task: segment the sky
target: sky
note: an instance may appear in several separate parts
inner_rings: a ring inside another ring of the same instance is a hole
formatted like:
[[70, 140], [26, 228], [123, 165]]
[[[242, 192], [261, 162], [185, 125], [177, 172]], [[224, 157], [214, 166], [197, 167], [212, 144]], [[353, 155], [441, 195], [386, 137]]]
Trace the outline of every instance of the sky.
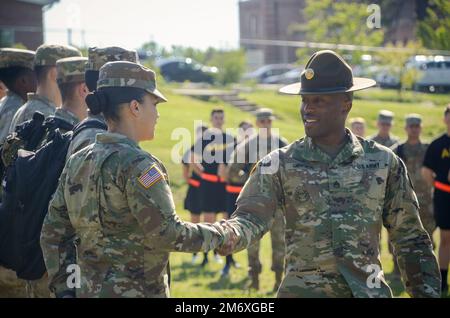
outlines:
[[144, 43], [152, 40], [170, 49], [171, 45], [193, 46], [197, 48], [204, 49], [210, 46], [229, 49], [238, 47], [239, 31], [238, 0], [95, 0], [60, 0], [44, 13], [45, 43], [55, 43], [68, 44], [68, 34], [67, 29], [72, 28], [72, 43], [77, 46], [110, 46], [114, 45], [136, 50]]

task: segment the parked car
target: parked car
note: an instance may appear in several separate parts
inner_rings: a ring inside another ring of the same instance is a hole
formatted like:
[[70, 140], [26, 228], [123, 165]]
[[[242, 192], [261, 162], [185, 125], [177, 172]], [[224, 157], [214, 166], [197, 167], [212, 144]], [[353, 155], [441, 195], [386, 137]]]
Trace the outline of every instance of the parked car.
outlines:
[[433, 92], [445, 92], [450, 91], [450, 57], [446, 56], [435, 56], [429, 59], [425, 62], [419, 63], [414, 65], [419, 71], [419, 77], [414, 86], [415, 90]]
[[263, 81], [264, 84], [290, 84], [295, 83], [300, 81], [300, 77], [303, 70], [303, 68], [297, 68], [289, 71], [280, 75], [276, 75], [265, 78]]
[[296, 68], [294, 67], [296, 66], [289, 64], [269, 64], [271, 65], [266, 65], [261, 67], [254, 71], [246, 74], [243, 76], [243, 80], [253, 80], [259, 83], [263, 83], [264, 80], [269, 77], [283, 74]]
[[214, 83], [215, 76], [218, 72], [218, 68], [213, 66], [206, 66], [199, 63], [195, 61], [190, 58], [170, 58], [168, 59], [163, 59], [157, 62], [156, 65], [160, 70], [161, 75], [163, 76], [166, 81], [185, 82], [185, 81], [196, 82], [196, 83], [201, 82]]

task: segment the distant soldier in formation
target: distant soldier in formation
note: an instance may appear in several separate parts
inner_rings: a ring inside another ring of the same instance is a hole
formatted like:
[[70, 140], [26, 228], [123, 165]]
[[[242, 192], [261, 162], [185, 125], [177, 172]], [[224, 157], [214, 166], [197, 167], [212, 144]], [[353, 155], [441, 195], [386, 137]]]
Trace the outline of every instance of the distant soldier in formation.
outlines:
[[389, 148], [393, 148], [399, 141], [399, 139], [391, 134], [390, 131], [393, 125], [394, 113], [390, 111], [386, 110], [381, 110], [378, 115], [377, 125], [378, 129], [378, 133], [369, 137], [368, 136], [368, 140], [372, 140], [384, 146]]
[[56, 79], [57, 75], [56, 61], [66, 57], [70, 57], [81, 56], [81, 52], [77, 49], [69, 46], [53, 45], [44, 44], [37, 49], [34, 61], [34, 68], [37, 79], [37, 88], [36, 93], [28, 93], [27, 98], [27, 102], [18, 109], [14, 116], [10, 126], [9, 132], [14, 132], [16, 127], [26, 121], [31, 119], [36, 111], [43, 113], [45, 117], [54, 115], [57, 107], [61, 106], [62, 101], [61, 96]]
[[[212, 110], [210, 115], [211, 127], [204, 132], [201, 140], [198, 140], [194, 146], [194, 162], [192, 165], [193, 170], [201, 177], [200, 193], [201, 201], [201, 208], [205, 222], [211, 223], [215, 222], [217, 214], [226, 212], [226, 199], [225, 180], [219, 176], [219, 165], [227, 162], [227, 150], [230, 155], [235, 145], [235, 138], [231, 135], [222, 130], [225, 120], [225, 114], [223, 109], [218, 108]], [[208, 257], [206, 252], [200, 266], [205, 266], [208, 262]], [[222, 263], [221, 257], [214, 255], [216, 262]]]
[[[184, 201], [184, 209], [190, 212], [191, 220], [192, 223], [200, 223], [201, 209], [201, 199], [200, 192], [201, 176], [195, 172], [192, 168], [191, 164], [194, 160], [193, 150], [194, 146], [193, 146], [185, 152], [182, 158], [182, 174], [184, 179], [188, 185], [188, 189]], [[208, 128], [207, 126], [201, 125], [196, 128], [196, 140], [201, 139], [202, 135]], [[198, 258], [198, 254], [194, 252], [192, 259], [192, 264], [195, 264]]]
[[6, 96], [0, 102], [0, 145], [4, 142], [9, 132], [9, 128], [11, 124], [14, 115], [17, 111], [25, 102], [27, 97], [27, 93], [36, 91], [36, 78], [33, 67], [35, 52], [26, 50], [7, 48], [4, 49], [0, 49], [0, 79], [7, 89]]
[[85, 82], [85, 65], [87, 61], [87, 58], [81, 57], [69, 57], [57, 61], [57, 81], [62, 99], [62, 105], [56, 109], [54, 116], [55, 117], [65, 121], [73, 126], [82, 120], [87, 117], [87, 113], [88, 109], [86, 104], [85, 99], [89, 92]]
[[359, 136], [365, 138], [366, 130], [366, 121], [361, 117], [354, 117], [356, 118], [351, 118], [349, 121], [350, 126], [350, 130], [357, 136]]
[[[251, 136], [244, 142], [238, 145], [231, 158], [227, 171], [229, 183], [235, 188], [239, 187], [239, 194], [247, 180], [252, 169], [257, 162], [273, 150], [287, 146], [287, 141], [282, 137], [277, 135], [272, 132], [272, 123], [275, 118], [271, 109], [265, 108], [261, 108], [256, 114], [256, 120], [257, 134]], [[284, 227], [285, 220], [280, 210], [274, 218], [274, 223], [270, 231], [272, 246], [272, 265], [271, 269], [275, 272], [275, 279], [274, 292], [278, 289], [282, 279], [284, 266], [285, 250]], [[259, 258], [260, 242], [254, 242], [248, 249], [249, 276], [251, 279], [251, 288], [259, 289], [259, 276], [262, 270], [262, 266]], [[237, 207], [233, 203], [233, 210]]]

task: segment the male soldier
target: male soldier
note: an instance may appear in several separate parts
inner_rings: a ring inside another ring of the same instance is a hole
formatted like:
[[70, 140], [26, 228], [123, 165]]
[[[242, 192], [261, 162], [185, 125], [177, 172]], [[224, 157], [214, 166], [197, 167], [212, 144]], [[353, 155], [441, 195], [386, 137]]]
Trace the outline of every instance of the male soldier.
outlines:
[[19, 109], [14, 116], [10, 126], [9, 132], [14, 132], [16, 127], [25, 121], [30, 120], [36, 111], [43, 113], [45, 117], [47, 117], [54, 114], [57, 107], [61, 105], [61, 97], [56, 80], [57, 76], [56, 61], [61, 58], [77, 56], [81, 56], [81, 52], [77, 49], [69, 46], [51, 45], [44, 44], [37, 49], [34, 61], [34, 68], [37, 79], [37, 88], [36, 93], [28, 93], [28, 101], [22, 106]]
[[[256, 126], [259, 132], [243, 143], [238, 145], [231, 157], [231, 161], [228, 166], [227, 173], [227, 180], [234, 188], [239, 187], [239, 192], [247, 180], [250, 172], [255, 164], [262, 158], [272, 151], [276, 149], [284, 147], [288, 144], [286, 140], [272, 132], [272, 123], [275, 118], [271, 109], [267, 108], [261, 108], [256, 114]], [[274, 223], [270, 231], [272, 246], [272, 269], [275, 273], [276, 280], [273, 291], [277, 291], [282, 279], [284, 265], [285, 251], [284, 217], [281, 211], [277, 211], [274, 219]], [[259, 275], [262, 270], [262, 266], [259, 257], [260, 242], [258, 241], [251, 245], [248, 249], [249, 274], [252, 288], [259, 289]]]
[[440, 231], [439, 258], [439, 263], [441, 271], [443, 297], [448, 293], [448, 285], [447, 281], [448, 271], [448, 266], [450, 262], [450, 103], [446, 108], [444, 114], [444, 120], [447, 130], [442, 136], [432, 141], [427, 150], [423, 164], [422, 174], [429, 185], [434, 187], [434, 194], [433, 198], [434, 208], [434, 215], [436, 224]]
[[350, 125], [350, 129], [356, 136], [365, 137], [366, 123], [363, 117], [357, 117], [355, 118], [351, 118], [349, 121]]
[[87, 58], [81, 57], [71, 57], [58, 60], [56, 64], [57, 68], [57, 81], [62, 99], [62, 106], [56, 109], [54, 117], [61, 119], [74, 126], [80, 121], [87, 117], [87, 107], [85, 99], [89, 92], [85, 82], [85, 65], [87, 61]]
[[13, 117], [16, 112], [24, 103], [28, 92], [34, 92], [36, 89], [36, 77], [33, 68], [33, 64], [35, 53], [32, 51], [9, 48], [0, 49], [0, 80], [5, 84], [8, 89], [6, 98], [2, 99], [0, 103], [0, 144], [2, 144], [8, 134], [10, 125]]
[[419, 212], [422, 223], [424, 227], [427, 231], [431, 239], [436, 226], [433, 214], [432, 193], [432, 186], [430, 186], [422, 176], [421, 171], [425, 154], [429, 144], [427, 143], [421, 143], [420, 136], [422, 128], [422, 117], [418, 114], [408, 114], [405, 119], [405, 130], [407, 134], [407, 141], [399, 145], [392, 150], [402, 159], [406, 166], [414, 188], [419, 204]]
[[[200, 190], [201, 204], [201, 211], [203, 212], [204, 222], [211, 223], [215, 223], [217, 213], [222, 213], [226, 211], [226, 200], [225, 182], [219, 175], [219, 164], [227, 162], [227, 151], [230, 155], [235, 145], [235, 138], [223, 131], [225, 116], [223, 109], [218, 108], [211, 111], [210, 119], [212, 127], [205, 131], [201, 139], [194, 144], [194, 163], [191, 164], [194, 172], [201, 176]], [[208, 262], [208, 256], [205, 252], [201, 267], [205, 266]], [[216, 262], [221, 263], [222, 261], [219, 256], [215, 254], [215, 258]]]
[[[88, 59], [85, 70], [85, 81], [89, 91], [92, 92], [96, 90], [97, 81], [99, 76], [99, 71], [102, 66], [108, 62], [113, 61], [127, 61], [137, 63], [139, 63], [138, 57], [136, 51], [128, 50], [118, 47], [108, 47], [102, 48], [92, 47], [88, 49]], [[83, 148], [93, 143], [94, 143], [96, 134], [104, 132], [101, 128], [86, 128], [79, 133], [70, 143], [67, 155], [67, 159], [74, 153]], [[101, 114], [97, 115], [92, 115], [88, 110], [88, 117], [83, 121], [92, 120], [97, 120], [103, 123], [105, 123], [103, 116]]]
[[371, 136], [367, 139], [372, 140], [386, 147], [391, 148], [397, 144], [399, 140], [397, 137], [390, 135], [390, 131], [393, 123], [394, 113], [390, 111], [386, 110], [381, 110], [378, 115], [377, 126], [379, 130], [377, 134]]
[[283, 211], [286, 221], [286, 254], [285, 277], [278, 291], [278, 297], [392, 297], [392, 293], [384, 278], [380, 260], [380, 242], [382, 223], [388, 230], [408, 293], [414, 297], [440, 297], [440, 274], [429, 236], [420, 221], [417, 200], [403, 163], [392, 151], [376, 143], [356, 136], [345, 128], [345, 121], [352, 107], [352, 92], [374, 86], [375, 80], [353, 77], [350, 66], [334, 51], [324, 50], [313, 54], [301, 75], [301, 82], [283, 87], [280, 93], [302, 95], [301, 114], [307, 136], [283, 148], [274, 151], [260, 161], [254, 168], [237, 201], [237, 208], [232, 217], [225, 225], [233, 228], [239, 239], [219, 249], [221, 254], [242, 250], [261, 238], [271, 228], [278, 208]]

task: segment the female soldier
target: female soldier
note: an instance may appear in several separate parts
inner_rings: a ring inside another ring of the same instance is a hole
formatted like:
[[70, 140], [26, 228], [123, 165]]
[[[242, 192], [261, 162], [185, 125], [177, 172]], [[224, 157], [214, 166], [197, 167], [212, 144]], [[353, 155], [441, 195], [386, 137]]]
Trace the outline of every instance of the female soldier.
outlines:
[[[156, 88], [155, 73], [146, 67], [130, 62], [118, 61], [105, 64], [100, 70], [97, 91], [87, 97], [86, 101], [93, 114], [103, 113], [108, 125], [108, 132], [97, 135], [95, 143], [81, 150], [70, 157], [63, 171], [58, 188], [50, 204], [41, 235], [41, 244], [50, 280], [50, 289], [59, 297], [74, 297], [76, 291], [67, 287], [66, 279], [78, 288], [76, 292], [77, 297], [169, 297], [167, 270], [169, 251], [182, 251], [186, 252], [207, 251], [218, 247], [231, 236], [229, 230], [218, 223], [210, 224], [194, 224], [181, 221], [176, 213], [165, 167], [158, 159], [139, 148], [138, 142], [153, 139], [157, 120], [159, 116], [156, 105], [167, 100]], [[81, 284], [77, 286], [77, 275], [81, 271]], [[74, 275], [68, 277], [67, 270], [74, 269]], [[77, 236], [76, 251], [72, 241]], [[77, 266], [66, 267], [76, 262]]]

